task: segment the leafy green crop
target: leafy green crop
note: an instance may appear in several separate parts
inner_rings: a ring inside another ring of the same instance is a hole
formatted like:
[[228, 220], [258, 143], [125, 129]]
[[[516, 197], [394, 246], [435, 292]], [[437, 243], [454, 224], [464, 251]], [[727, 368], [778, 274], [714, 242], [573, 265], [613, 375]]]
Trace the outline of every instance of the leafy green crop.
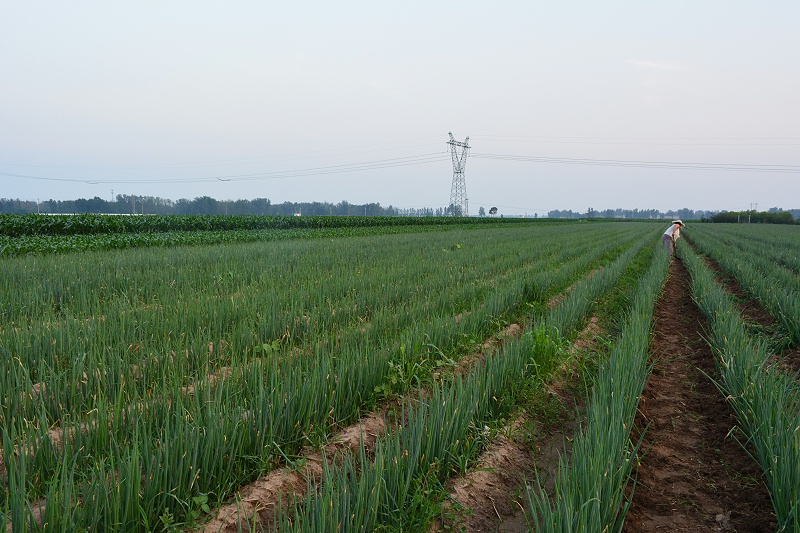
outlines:
[[[412, 233], [362, 235], [341, 239], [317, 238], [177, 247], [158, 247], [0, 258], [0, 435], [4, 455], [0, 476], [0, 512], [20, 528], [31, 515], [30, 503], [42, 501], [51, 530], [161, 531], [182, 527], [229, 497], [241, 486], [297, 455], [303, 446], [323, 444], [338, 427], [351, 423], [382, 398], [426, 380], [426, 374], [498, 332], [509, 317], [541, 304], [653, 235], [651, 224], [557, 225], [515, 224]], [[607, 251], [607, 238], [619, 245]]]
[[[243, 230], [350, 228], [408, 226], [465, 226], [483, 226], [517, 224], [531, 224], [531, 219], [451, 217], [383, 217], [361, 216], [310, 216], [202, 215], [105, 215], [91, 214], [69, 215], [40, 215], [36, 214], [18, 215], [2, 214], [0, 218], [0, 235], [9, 237], [53, 235], [78, 235], [128, 233], [146, 233], [188, 231], [220, 231]], [[562, 221], [543, 221], [537, 223], [565, 223]]]

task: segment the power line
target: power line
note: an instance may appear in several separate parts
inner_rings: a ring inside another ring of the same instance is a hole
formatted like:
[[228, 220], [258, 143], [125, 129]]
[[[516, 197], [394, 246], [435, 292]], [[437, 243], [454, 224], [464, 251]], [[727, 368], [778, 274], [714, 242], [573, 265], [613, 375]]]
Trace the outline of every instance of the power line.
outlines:
[[[440, 137], [429, 136], [397, 141], [391, 141], [338, 148], [333, 148], [268, 156], [258, 156], [186, 162], [141, 164], [133, 165], [68, 165], [46, 164], [29, 164], [4, 162], [0, 164], [8, 166], [32, 168], [52, 168], [76, 170], [140, 169], [175, 168], [180, 167], [221, 165], [235, 163], [254, 163], [276, 161], [306, 160], [315, 158], [348, 156], [396, 150], [406, 150], [412, 148], [437, 146], [441, 144], [431, 142], [427, 143], [392, 147], [384, 147], [390, 145], [398, 145], [409, 142], [416, 142]], [[370, 150], [361, 150], [365, 148], [372, 148], [374, 147], [383, 147]]]
[[563, 158], [536, 156], [472, 153], [471, 157], [485, 159], [561, 164], [621, 167], [658, 168], [688, 170], [753, 172], [788, 173], [800, 173], [800, 165], [735, 164], [731, 163], [687, 163], [668, 161], [655, 161], [621, 160], [614, 159], [608, 160], [576, 158]]
[[476, 135], [473, 139], [500, 142], [551, 144], [621, 145], [650, 146], [787, 146], [800, 146], [800, 137], [603, 137], [581, 136], [514, 136], [492, 135]]
[[[443, 162], [450, 159], [445, 151], [439, 151], [392, 158], [381, 159], [334, 165], [311, 167], [291, 170], [271, 171], [243, 174], [212, 175], [177, 178], [164, 177], [111, 179], [97, 178], [65, 178], [52, 176], [5, 172], [0, 172], [0, 176], [55, 182], [97, 184], [143, 184], [166, 183], [192, 183], [288, 179], [385, 169], [399, 167]], [[572, 158], [472, 152], [468, 156], [481, 159], [515, 161], [536, 163], [599, 166], [711, 171], [768, 173], [800, 173], [800, 165], [709, 163], [607, 159]], [[407, 141], [395, 141], [362, 146], [362, 147], [377, 146], [401, 143]], [[307, 154], [321, 153], [329, 150], [321, 150], [316, 152], [307, 152]]]
[[446, 152], [438, 152], [404, 157], [338, 165], [293, 170], [231, 175], [182, 178], [119, 179], [60, 178], [1, 172], [0, 175], [28, 179], [75, 183], [100, 184], [142, 184], [165, 183], [195, 183], [225, 181], [246, 181], [276, 179], [285, 179], [352, 172], [382, 169], [439, 162], [450, 160]]

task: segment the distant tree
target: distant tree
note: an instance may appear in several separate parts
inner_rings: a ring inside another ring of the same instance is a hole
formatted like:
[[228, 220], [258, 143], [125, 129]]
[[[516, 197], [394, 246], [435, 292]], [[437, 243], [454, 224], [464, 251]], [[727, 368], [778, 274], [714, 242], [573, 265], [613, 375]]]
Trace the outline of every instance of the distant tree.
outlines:
[[463, 216], [462, 209], [461, 205], [451, 204], [447, 207], [446, 214], [447, 216], [451, 216], [458, 217]]
[[351, 204], [348, 202], [343, 200], [334, 206], [333, 214], [343, 216], [351, 215], [350, 210]]
[[571, 210], [549, 210], [548, 213], [548, 218], [573, 218], [574, 214]]
[[181, 198], [175, 202], [175, 214], [180, 215], [187, 215], [192, 214], [191, 211], [190, 200], [185, 198]]
[[319, 216], [328, 214], [330, 210], [326, 204], [319, 202], [312, 202], [311, 204], [307, 204], [303, 208], [303, 213], [308, 215]]
[[382, 206], [378, 203], [370, 203], [364, 205], [362, 210], [360, 214], [371, 216], [379, 216], [383, 214], [383, 210]]
[[675, 215], [677, 219], [686, 220], [690, 220], [695, 218], [695, 214], [693, 210], [687, 208], [683, 208], [676, 211]]
[[296, 207], [294, 203], [286, 201], [281, 204], [274, 204], [272, 212], [270, 214], [290, 216], [296, 212]]
[[[355, 205], [345, 201], [335, 204], [328, 202], [287, 202], [273, 205], [269, 199], [264, 198], [218, 201], [207, 196], [200, 197], [190, 200], [185, 198], [175, 201], [158, 197], [118, 194], [110, 202], [99, 198], [68, 200], [44, 200], [40, 201], [0, 198], [0, 213], [102, 213], [178, 215], [201, 214], [258, 215], [292, 215], [299, 212], [305, 215], [362, 215], [366, 213], [371, 216], [462, 216], [458, 206], [410, 208], [383, 207], [378, 203]], [[584, 213], [567, 210], [550, 210], [546, 217], [575, 219], [600, 216], [633, 219], [672, 219], [718, 221], [723, 219], [735, 222], [746, 219], [752, 223], [800, 223], [800, 209], [784, 210], [778, 207], [772, 207], [764, 212], [746, 211], [742, 212], [696, 211], [686, 208], [663, 212], [653, 209], [607, 209], [600, 211], [590, 208]], [[498, 214], [497, 207], [491, 207], [487, 213], [493, 217]], [[478, 211], [478, 216], [486, 216], [487, 211], [482, 205]]]
[[[219, 210], [219, 202], [213, 198], [206, 196], [197, 197], [190, 202], [190, 214], [197, 215], [206, 215], [221, 214]], [[224, 213], [224, 208], [222, 212]]]
[[109, 210], [107, 201], [96, 196], [91, 199], [79, 199], [75, 200], [75, 206], [76, 212], [85, 213], [96, 213], [94, 214], [107, 213]]
[[0, 213], [7, 214], [18, 214], [37, 213], [40, 209], [40, 208], [35, 201], [23, 201], [19, 199], [0, 198]]
[[257, 198], [249, 202], [251, 211], [246, 214], [262, 215], [266, 215], [270, 214], [270, 210], [271, 204], [270, 200], [265, 198]]

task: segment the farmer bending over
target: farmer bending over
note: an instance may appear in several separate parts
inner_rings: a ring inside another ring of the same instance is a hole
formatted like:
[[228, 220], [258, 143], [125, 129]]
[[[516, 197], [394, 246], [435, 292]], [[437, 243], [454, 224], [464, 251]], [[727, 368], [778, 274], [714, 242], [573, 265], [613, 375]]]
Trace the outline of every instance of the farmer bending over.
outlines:
[[680, 236], [680, 229], [686, 225], [680, 220], [674, 220], [672, 224], [664, 233], [662, 237], [662, 241], [664, 245], [671, 254], [673, 253], [676, 241]]

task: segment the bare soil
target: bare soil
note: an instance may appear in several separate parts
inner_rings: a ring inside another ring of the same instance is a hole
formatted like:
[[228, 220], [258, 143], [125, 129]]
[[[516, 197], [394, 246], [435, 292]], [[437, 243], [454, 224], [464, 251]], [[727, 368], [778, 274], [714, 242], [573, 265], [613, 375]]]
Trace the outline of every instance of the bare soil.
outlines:
[[640, 430], [646, 428], [643, 447], [644, 453], [634, 474], [639, 478], [623, 531], [630, 533], [661, 530], [674, 532], [719, 531], [757, 532], [775, 531], [777, 525], [761, 470], [735, 438], [736, 419], [720, 392], [708, 376], [717, 375], [712, 352], [704, 338], [708, 323], [692, 300], [689, 275], [681, 261], [675, 257], [670, 267], [669, 277], [655, 312], [655, 332], [651, 347], [654, 370], [641, 399], [636, 425]]
[[[532, 450], [523, 443], [501, 435], [482, 455], [478, 462], [467, 475], [452, 480], [450, 486], [450, 496], [459, 506], [451, 505], [451, 512], [459, 519], [447, 521], [450, 528], [459, 528], [465, 531], [496, 531], [501, 521], [522, 512], [522, 504], [514, 498], [514, 494], [524, 482], [524, 477], [533, 477], [534, 467], [534, 456]], [[511, 426], [522, 426], [525, 421], [521, 416]], [[441, 524], [435, 524], [431, 531], [442, 531]]]
[[790, 373], [796, 373], [800, 378], [800, 347], [795, 347], [794, 349], [790, 350], [783, 354], [783, 357], [780, 362], [781, 367], [786, 371]]

